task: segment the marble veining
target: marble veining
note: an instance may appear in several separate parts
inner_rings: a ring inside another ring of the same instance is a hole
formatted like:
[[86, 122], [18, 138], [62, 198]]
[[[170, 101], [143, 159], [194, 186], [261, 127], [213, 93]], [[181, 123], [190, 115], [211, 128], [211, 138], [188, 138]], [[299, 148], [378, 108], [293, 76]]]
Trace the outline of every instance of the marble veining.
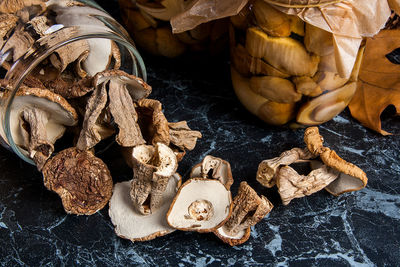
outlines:
[[[275, 157], [285, 150], [295, 147], [303, 147], [303, 129], [294, 130], [268, 126], [247, 112], [236, 99], [230, 83], [229, 62], [226, 57], [195, 56], [175, 60], [159, 59], [144, 55], [149, 75], [149, 82], [153, 88], [152, 98], [159, 99], [163, 104], [165, 115], [169, 121], [187, 120], [190, 127], [201, 131], [203, 135], [195, 149], [189, 153], [179, 165], [178, 172], [186, 179], [190, 172], [190, 168], [208, 154], [224, 158], [230, 162], [235, 182], [231, 190], [235, 196], [240, 181], [246, 180], [258, 193], [267, 196], [275, 206], [271, 213], [252, 229], [250, 240], [241, 246], [231, 247], [224, 244], [214, 235], [178, 231], [151, 241], [133, 243], [116, 236], [108, 215], [108, 207], [91, 216], [76, 216], [64, 214], [58, 195], [44, 189], [41, 174], [5, 149], [0, 148], [0, 266], [157, 266], [161, 265], [182, 266], [264, 266], [268, 264], [278, 266], [296, 265], [349, 266], [397, 266], [400, 260], [400, 140], [398, 136], [381, 136], [365, 128], [352, 118], [347, 110], [320, 127], [326, 145], [335, 150], [340, 156], [364, 169], [369, 179], [368, 187], [363, 190], [334, 197], [323, 191], [301, 199], [295, 199], [287, 206], [282, 205], [276, 188], [265, 189], [255, 179], [258, 164], [264, 159]], [[116, 154], [117, 149], [112, 147], [100, 154], [110, 168], [115, 182], [131, 180], [131, 171]], [[391, 130], [400, 133], [400, 124], [391, 125]]]

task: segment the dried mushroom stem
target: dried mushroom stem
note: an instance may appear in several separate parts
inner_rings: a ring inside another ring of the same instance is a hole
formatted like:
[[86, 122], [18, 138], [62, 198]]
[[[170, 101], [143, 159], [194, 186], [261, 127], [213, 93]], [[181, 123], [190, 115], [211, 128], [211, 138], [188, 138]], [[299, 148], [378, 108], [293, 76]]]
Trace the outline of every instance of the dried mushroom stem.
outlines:
[[335, 180], [339, 176], [339, 172], [324, 165], [323, 166], [310, 172], [307, 176], [298, 174], [294, 169], [289, 166], [285, 166], [281, 168], [277, 174], [277, 185], [280, 196], [284, 205], [288, 205], [293, 198], [299, 198], [310, 195], [316, 192], [321, 190]]
[[289, 165], [299, 160], [306, 160], [310, 159], [314, 157], [307, 149], [295, 148], [284, 152], [278, 157], [262, 161], [259, 165], [256, 177], [257, 181], [261, 183], [264, 186], [270, 188], [274, 186], [276, 182], [276, 176], [279, 170], [282, 165]]
[[322, 136], [319, 134], [319, 130], [318, 127], [309, 127], [305, 130], [304, 135], [304, 141], [307, 146], [308, 150], [315, 156], [317, 156], [321, 154], [323, 150], [323, 144], [324, 140]]
[[214, 157], [210, 155], [206, 155], [200, 164], [195, 165], [192, 169], [190, 176], [192, 178], [199, 178], [197, 177], [219, 180], [229, 190], [234, 181], [233, 179], [230, 163], [220, 158]]
[[131, 186], [130, 195], [134, 206], [139, 213], [146, 215], [156, 211], [162, 204], [162, 195], [167, 186], [168, 182], [175, 172], [177, 168], [177, 161], [174, 152], [164, 144], [158, 142], [155, 146], [145, 145], [140, 145], [133, 148], [132, 157], [132, 162], [134, 174]]
[[233, 201], [233, 208], [232, 213], [230, 217], [224, 226], [228, 233], [235, 235], [240, 231], [242, 231], [254, 225], [260, 221], [267, 214], [272, 210], [273, 206], [271, 202], [267, 198], [263, 196], [259, 197], [255, 191], [245, 182], [241, 182], [238, 192]]
[[[46, 162], [53, 152], [54, 148], [53, 144], [49, 141], [47, 137], [46, 126], [48, 122], [48, 112], [32, 107], [24, 109], [22, 113], [24, 123], [21, 128], [27, 132], [25, 136], [27, 136], [28, 150], [29, 155], [33, 159], [37, 166], [38, 170], [41, 170]], [[24, 126], [26, 122], [27, 126]]]

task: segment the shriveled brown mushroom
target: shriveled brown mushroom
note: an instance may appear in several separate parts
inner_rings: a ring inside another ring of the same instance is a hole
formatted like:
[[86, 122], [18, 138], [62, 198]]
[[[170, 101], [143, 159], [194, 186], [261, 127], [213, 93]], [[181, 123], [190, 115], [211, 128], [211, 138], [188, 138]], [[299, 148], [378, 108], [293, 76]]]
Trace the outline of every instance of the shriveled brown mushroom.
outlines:
[[144, 216], [138, 212], [133, 206], [130, 197], [130, 192], [132, 180], [115, 184], [112, 196], [109, 203], [109, 215], [114, 226], [116, 234], [121, 237], [133, 241], [145, 241], [153, 239], [157, 237], [165, 235], [176, 230], [166, 223], [166, 214], [173, 199], [177, 191], [181, 184], [181, 179], [180, 175], [176, 173], [169, 180], [166, 189], [162, 194], [161, 205], [158, 210], [155, 211], [148, 215]]
[[79, 215], [91, 215], [104, 207], [108, 202], [111, 197], [113, 184], [109, 170], [102, 160], [96, 157], [90, 151], [80, 151], [74, 147], [63, 150], [46, 162], [42, 170], [44, 179], [44, 184], [46, 188], [55, 192], [61, 197], [63, 206], [66, 212]]
[[182, 121], [178, 122], [172, 122], [168, 123], [170, 139], [170, 146], [174, 151], [177, 155], [178, 161], [182, 159], [186, 152], [186, 150], [193, 150], [197, 142], [197, 139], [202, 137], [201, 132], [190, 129], [186, 121]]
[[190, 176], [192, 178], [197, 178], [201, 177], [202, 178], [215, 179], [220, 181], [229, 190], [234, 181], [233, 178], [230, 163], [220, 158], [214, 157], [208, 154], [202, 161], [202, 162], [194, 166], [191, 171]]
[[[338, 156], [336, 152], [328, 148], [323, 146], [323, 137], [319, 133], [318, 127], [310, 127], [306, 129], [304, 138], [305, 142], [309, 148], [314, 149], [316, 155], [319, 155], [320, 158], [325, 165], [330, 167], [340, 173], [339, 177], [325, 188], [328, 192], [336, 196], [337, 196], [343, 193], [348, 192], [359, 190], [365, 187], [367, 183], [368, 179], [364, 171], [355, 165], [351, 163], [346, 161]], [[314, 163], [312, 167], [315, 168], [319, 167], [320, 164], [316, 164]]]
[[164, 115], [162, 111], [162, 105], [160, 101], [152, 99], [142, 99], [137, 102], [135, 109], [138, 115], [138, 122], [141, 131], [144, 138], [148, 144], [155, 144], [159, 142], [169, 145], [170, 141], [170, 138], [168, 122]]
[[201, 178], [192, 178], [187, 181], [181, 186], [172, 203], [166, 217], [169, 225], [174, 228], [185, 231], [211, 232], [217, 229], [227, 221], [231, 213], [232, 207], [231, 193], [220, 181]]
[[278, 172], [280, 167], [284, 165], [289, 165], [297, 161], [302, 160], [306, 160], [310, 159], [314, 157], [307, 149], [294, 148], [284, 152], [278, 157], [266, 160], [264, 160], [259, 164], [257, 173], [256, 177], [257, 181], [261, 183], [264, 186], [269, 188], [273, 187], [276, 183], [276, 176]]
[[288, 205], [293, 198], [299, 198], [310, 195], [316, 192], [321, 190], [338, 178], [339, 174], [337, 171], [324, 165], [312, 171], [307, 175], [301, 175], [290, 166], [285, 166], [281, 167], [277, 174], [276, 178], [276, 182], [280, 196], [284, 205]]
[[133, 148], [132, 157], [132, 162], [134, 174], [134, 179], [132, 180], [130, 193], [133, 205], [139, 213], [146, 215], [155, 212], [162, 204], [162, 195], [165, 190], [169, 180], [176, 171], [178, 165], [176, 157], [173, 151], [169, 147], [162, 143], [156, 143], [156, 146], [148, 145], [140, 145]]
[[[72, 126], [76, 124], [78, 119], [78, 115], [72, 106], [62, 97], [46, 89], [38, 88], [21, 87], [17, 92], [11, 107], [10, 120], [10, 127], [13, 140], [21, 149], [26, 150], [27, 156], [33, 159], [40, 171], [46, 161], [51, 155], [54, 149], [54, 144], [64, 133], [66, 126]], [[4, 95], [7, 97], [8, 93]], [[1, 134], [4, 136], [4, 132]]]
[[116, 140], [119, 145], [126, 147], [132, 147], [146, 143], [142, 136], [141, 131], [137, 122], [138, 117], [134, 106], [134, 102], [146, 97], [150, 94], [152, 88], [141, 79], [133, 75], [130, 75], [123, 71], [119, 70], [112, 70], [99, 73], [93, 78], [93, 86], [96, 88], [89, 100], [86, 107], [85, 116], [81, 133], [76, 146], [81, 149], [89, 149], [105, 138], [111, 134], [112, 122], [118, 126], [119, 130]]
[[44, 7], [45, 0], [4, 0], [0, 2], [0, 13], [14, 13], [23, 8], [29, 6], [38, 5]]
[[251, 226], [255, 225], [271, 211], [273, 207], [272, 203], [264, 196], [258, 196], [256, 192], [245, 182], [241, 182], [238, 192], [233, 201], [233, 208], [232, 213], [227, 222], [221, 227], [214, 232], [222, 241], [232, 246], [242, 244], [248, 240], [250, 236]]

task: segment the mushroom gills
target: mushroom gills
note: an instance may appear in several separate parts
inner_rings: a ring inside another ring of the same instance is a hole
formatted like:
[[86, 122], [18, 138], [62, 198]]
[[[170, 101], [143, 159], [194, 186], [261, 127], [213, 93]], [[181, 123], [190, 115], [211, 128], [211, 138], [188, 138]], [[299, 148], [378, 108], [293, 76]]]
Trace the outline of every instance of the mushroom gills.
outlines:
[[230, 191], [226, 189], [224, 185], [217, 180], [212, 180], [200, 178], [192, 178], [182, 185], [174, 199], [174, 200], [167, 214], [167, 222], [172, 227], [180, 230], [189, 231], [210, 232], [221, 226], [228, 218], [231, 212], [231, 203], [232, 203]]

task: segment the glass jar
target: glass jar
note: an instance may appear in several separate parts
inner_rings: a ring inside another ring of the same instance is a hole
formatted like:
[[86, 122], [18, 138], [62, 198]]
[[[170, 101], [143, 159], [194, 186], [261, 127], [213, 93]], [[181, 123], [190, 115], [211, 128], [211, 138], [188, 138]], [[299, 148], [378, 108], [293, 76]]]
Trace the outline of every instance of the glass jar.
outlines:
[[186, 6], [194, 1], [183, 1], [179, 0], [165, 1], [141, 0], [137, 1], [133, 0], [118, 0], [120, 7], [122, 19], [125, 26], [139, 48], [153, 55], [162, 56], [169, 58], [175, 58], [189, 51], [195, 52], [202, 51], [207, 51], [212, 55], [216, 55], [225, 50], [228, 43], [228, 29], [229, 19], [225, 18], [201, 24], [193, 29], [181, 33], [173, 34], [170, 23], [170, 19], [174, 16], [184, 11]]
[[238, 15], [231, 17], [230, 36], [231, 69], [233, 86], [236, 94], [243, 105], [251, 112], [269, 124], [276, 125], [283, 125], [289, 123], [294, 127], [300, 127], [304, 125], [317, 125], [330, 120], [346, 108], [356, 91], [356, 83], [363, 54], [363, 44], [360, 48], [350, 77], [346, 78], [340, 76], [336, 67], [333, 38], [333, 34], [302, 21], [299, 17], [282, 12], [263, 0], [255, 0], [246, 6]]
[[[3, 35], [3, 44], [0, 53], [0, 63], [2, 71], [0, 114], [1, 125], [0, 130], [2, 145], [15, 153], [28, 163], [35, 164], [28, 152], [19, 143], [21, 137], [16, 133], [21, 122], [17, 122], [20, 116], [14, 112], [25, 102], [20, 100], [16, 101], [16, 97], [23, 94], [22, 86], [28, 83], [32, 84], [37, 79], [62, 86], [64, 83], [75, 82], [86, 77], [92, 77], [98, 72], [108, 69], [120, 69], [146, 80], [146, 70], [142, 59], [124, 28], [120, 25], [96, 3], [90, 0], [69, 1], [65, 0], [51, 0], [46, 2], [36, 1], [30, 1], [31, 6], [20, 7], [16, 6], [14, 10], [2, 11], [3, 15], [11, 24]], [[61, 99], [56, 99], [56, 103], [61, 103]], [[54, 98], [53, 95], [42, 98]]]

